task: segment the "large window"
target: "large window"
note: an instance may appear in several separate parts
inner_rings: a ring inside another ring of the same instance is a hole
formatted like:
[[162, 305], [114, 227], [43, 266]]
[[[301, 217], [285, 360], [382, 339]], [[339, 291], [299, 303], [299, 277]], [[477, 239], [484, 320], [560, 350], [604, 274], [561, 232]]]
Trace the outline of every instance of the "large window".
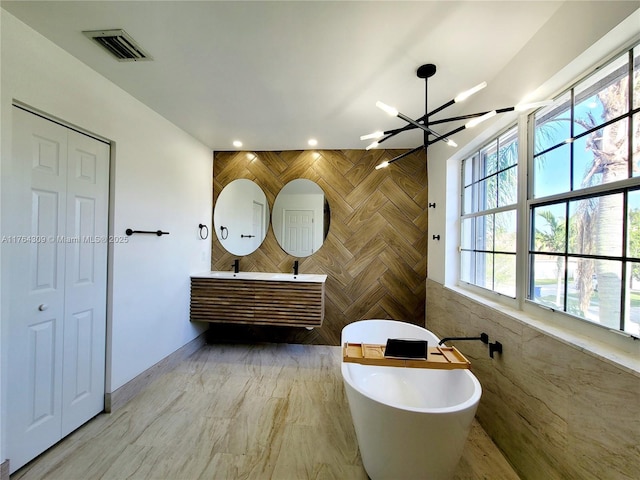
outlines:
[[[530, 302], [605, 327], [640, 336], [640, 46], [635, 46], [580, 80], [556, 98], [552, 104], [530, 115], [527, 139], [528, 158], [520, 158], [520, 169], [527, 172], [527, 190], [518, 192], [518, 147], [517, 126], [502, 133], [462, 161], [461, 180], [460, 281], [514, 298], [522, 290]], [[521, 253], [528, 256], [526, 278], [516, 274], [517, 256]], [[518, 228], [527, 229], [529, 236], [524, 235], [517, 237]], [[528, 213], [528, 218], [518, 218], [517, 211]], [[518, 237], [523, 242], [517, 251]]]
[[512, 297], [516, 295], [516, 256], [517, 158], [518, 152], [517, 129], [515, 126], [485, 145], [473, 155], [462, 162], [462, 197], [460, 277], [462, 281]]
[[588, 321], [635, 335], [640, 333], [640, 49], [636, 47], [603, 66], [556, 99], [553, 104], [533, 114], [530, 121], [528, 202], [530, 218], [528, 298], [543, 306], [568, 313]]

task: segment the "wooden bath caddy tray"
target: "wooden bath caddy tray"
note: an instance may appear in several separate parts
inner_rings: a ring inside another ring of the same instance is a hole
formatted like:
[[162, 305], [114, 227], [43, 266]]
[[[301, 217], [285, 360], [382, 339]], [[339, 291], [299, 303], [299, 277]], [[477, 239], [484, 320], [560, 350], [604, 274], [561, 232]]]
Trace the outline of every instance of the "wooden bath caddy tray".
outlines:
[[427, 359], [412, 359], [394, 358], [384, 357], [385, 345], [356, 343], [345, 343], [343, 347], [343, 362], [356, 363], [367, 365], [389, 366], [415, 368], [444, 369], [470, 369], [471, 363], [454, 347], [446, 347], [440, 346], [432, 347], [428, 347], [427, 355]]

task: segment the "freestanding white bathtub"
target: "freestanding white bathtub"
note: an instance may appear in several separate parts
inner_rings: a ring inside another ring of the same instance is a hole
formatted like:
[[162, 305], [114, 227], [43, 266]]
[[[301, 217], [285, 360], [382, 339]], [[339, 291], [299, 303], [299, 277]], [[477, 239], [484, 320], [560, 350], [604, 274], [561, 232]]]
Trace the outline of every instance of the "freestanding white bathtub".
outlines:
[[[460, 459], [482, 393], [479, 381], [469, 370], [445, 370], [375, 366], [343, 362], [341, 367], [343, 379], [362, 459], [366, 472], [372, 480], [392, 479], [396, 480], [413, 479], [443, 480], [451, 478]], [[427, 340], [430, 346], [437, 345], [439, 339], [428, 330], [409, 323], [390, 320], [363, 320], [347, 325], [342, 331], [342, 342], [385, 344], [388, 338], [398, 338]]]

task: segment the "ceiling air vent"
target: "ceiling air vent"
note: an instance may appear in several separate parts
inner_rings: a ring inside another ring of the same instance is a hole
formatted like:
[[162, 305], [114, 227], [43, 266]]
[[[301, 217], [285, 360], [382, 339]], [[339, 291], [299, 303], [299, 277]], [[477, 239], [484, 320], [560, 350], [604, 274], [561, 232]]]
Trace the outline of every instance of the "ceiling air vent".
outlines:
[[152, 57], [139, 46], [131, 36], [126, 33], [123, 29], [111, 29], [107, 30], [83, 31], [82, 33], [99, 44], [107, 50], [120, 61], [135, 61], [152, 60]]

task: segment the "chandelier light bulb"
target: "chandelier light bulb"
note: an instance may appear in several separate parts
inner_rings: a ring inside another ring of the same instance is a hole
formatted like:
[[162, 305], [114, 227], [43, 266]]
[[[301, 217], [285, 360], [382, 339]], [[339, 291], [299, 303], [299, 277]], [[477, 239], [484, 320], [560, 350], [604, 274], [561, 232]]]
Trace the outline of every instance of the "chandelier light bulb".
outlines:
[[446, 143], [448, 143], [446, 144], [452, 147], [456, 147], [458, 146], [456, 142], [450, 139], [448, 139]]
[[370, 150], [377, 147], [380, 144], [376, 141], [366, 147], [366, 150]]
[[381, 138], [384, 134], [385, 133], [381, 131], [377, 131], [372, 133], [371, 133], [360, 137], [360, 140], [364, 140]]
[[377, 170], [388, 167], [389, 163], [388, 161], [384, 161], [375, 167], [376, 171]]
[[487, 86], [487, 82], [483, 82], [459, 94], [454, 98], [454, 102], [458, 103], [466, 99], [472, 95], [483, 89]]
[[485, 121], [491, 118], [497, 114], [498, 113], [494, 110], [491, 111], [477, 118], [475, 118], [471, 120], [465, 124], [465, 128], [472, 128]]
[[380, 101], [377, 101], [376, 104], [377, 107], [384, 111], [391, 116], [398, 116], [398, 110]]

